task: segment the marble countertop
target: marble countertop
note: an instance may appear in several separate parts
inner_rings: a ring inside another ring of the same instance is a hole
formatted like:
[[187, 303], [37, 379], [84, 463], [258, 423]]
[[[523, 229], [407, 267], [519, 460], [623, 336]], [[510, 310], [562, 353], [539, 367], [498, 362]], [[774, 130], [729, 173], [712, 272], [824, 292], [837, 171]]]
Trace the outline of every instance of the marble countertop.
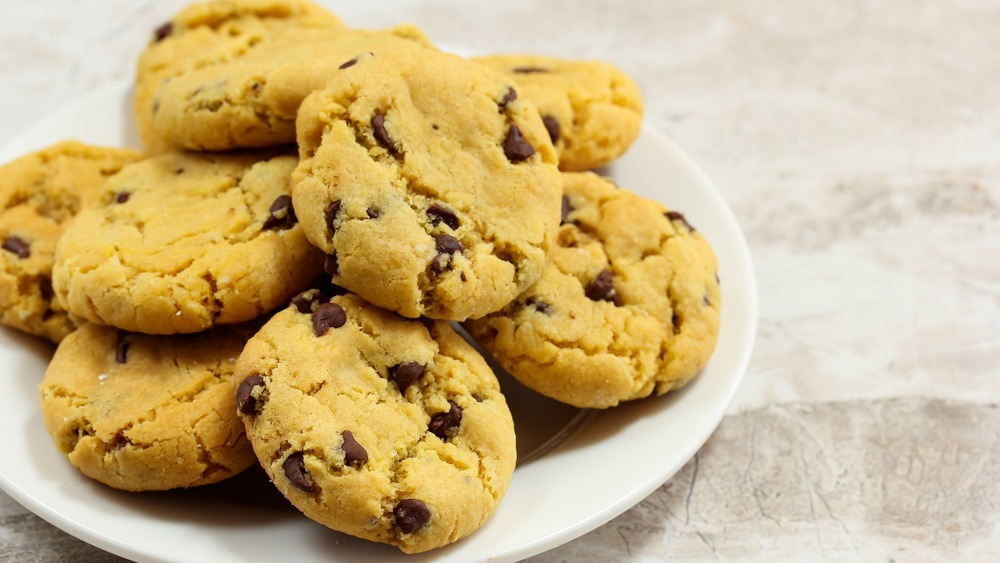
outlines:
[[[682, 470], [640, 503], [601, 527], [530, 561], [805, 560], [986, 560], [1000, 551], [1000, 258], [1000, 4], [987, 0], [898, 0], [838, 2], [789, 0], [684, 2], [568, 0], [328, 2], [349, 25], [371, 28], [412, 21], [437, 42], [485, 52], [520, 51], [609, 60], [636, 78], [645, 94], [647, 121], [677, 141], [718, 185], [745, 232], [755, 262], [761, 306], [757, 342], [746, 377], [717, 432]], [[148, 33], [186, 2], [121, 0], [37, 1], [0, 3], [0, 146], [47, 114], [106, 83], [128, 77]], [[120, 559], [62, 533], [0, 492], [0, 561], [116, 561]]]

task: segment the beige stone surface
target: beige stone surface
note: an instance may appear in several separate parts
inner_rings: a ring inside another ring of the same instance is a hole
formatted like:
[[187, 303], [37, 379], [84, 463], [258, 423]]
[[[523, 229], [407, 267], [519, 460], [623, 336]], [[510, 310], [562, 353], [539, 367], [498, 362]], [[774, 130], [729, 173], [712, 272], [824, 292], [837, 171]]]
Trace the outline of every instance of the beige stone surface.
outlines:
[[[851, 2], [780, 0], [661, 2], [655, 0], [460, 2], [387, 0], [378, 2], [327, 2], [351, 26], [379, 27], [412, 20], [438, 42], [481, 52], [524, 51], [611, 61], [636, 78], [646, 97], [646, 121], [675, 139], [718, 184], [746, 233], [757, 268], [761, 322], [748, 375], [719, 431], [687, 467], [642, 503], [588, 535], [538, 557], [536, 561], [787, 560], [990, 560], [1000, 549], [997, 521], [996, 410], [991, 406], [1000, 400], [1000, 259], [1000, 67], [1000, 4], [992, 0], [859, 0]], [[37, 0], [0, 3], [0, 145], [64, 103], [132, 72], [133, 52], [183, 1], [92, 0], [82, 4]], [[0, 494], [0, 560], [97, 560], [98, 553], [67, 537]]]

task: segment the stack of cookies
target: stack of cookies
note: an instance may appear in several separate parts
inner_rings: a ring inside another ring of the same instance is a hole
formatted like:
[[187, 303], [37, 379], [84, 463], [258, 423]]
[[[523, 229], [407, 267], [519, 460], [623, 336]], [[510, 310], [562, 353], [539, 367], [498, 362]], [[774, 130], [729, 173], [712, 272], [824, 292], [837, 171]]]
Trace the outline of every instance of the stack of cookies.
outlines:
[[636, 83], [610, 64], [524, 55], [498, 55], [468, 59], [440, 51], [412, 25], [382, 30], [350, 30], [329, 12], [304, 0], [220, 0], [190, 5], [158, 29], [138, 60], [134, 113], [145, 152], [63, 143], [1, 167], [0, 322], [59, 344], [40, 387], [43, 419], [57, 446], [83, 474], [113, 487], [137, 492], [212, 484], [259, 463], [286, 499], [313, 520], [357, 537], [394, 545], [408, 553], [428, 551], [465, 537], [485, 522], [506, 494], [516, 462], [514, 424], [498, 380], [483, 357], [454, 328], [458, 322], [505, 370], [538, 393], [578, 407], [603, 408], [679, 388], [697, 374], [715, 348], [720, 302], [715, 257], [706, 241], [681, 215], [591, 172], [621, 156], [639, 135], [643, 104]]

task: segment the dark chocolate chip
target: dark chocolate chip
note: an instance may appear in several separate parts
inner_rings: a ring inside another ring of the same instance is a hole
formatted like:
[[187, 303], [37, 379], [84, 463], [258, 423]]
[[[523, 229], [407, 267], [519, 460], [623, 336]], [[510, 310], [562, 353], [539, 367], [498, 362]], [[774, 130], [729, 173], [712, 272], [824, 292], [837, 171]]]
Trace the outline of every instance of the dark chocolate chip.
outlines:
[[416, 362], [405, 362], [389, 368], [389, 375], [391, 379], [395, 381], [401, 393], [405, 392], [405, 390], [424, 374], [425, 366]]
[[547, 73], [551, 71], [547, 68], [532, 66], [524, 66], [522, 67], [516, 67], [512, 69], [514, 73], [519, 74]]
[[467, 276], [465, 272], [463, 271], [464, 272], [460, 272], [460, 280], [463, 282], [467, 282]]
[[696, 230], [686, 219], [684, 215], [679, 212], [673, 211], [668, 211], [664, 214], [666, 218], [672, 221], [680, 221], [688, 230], [693, 232]]
[[311, 314], [320, 303], [326, 301], [327, 299], [323, 292], [318, 289], [310, 289], [298, 294], [292, 298], [291, 303], [300, 313]]
[[559, 122], [556, 118], [550, 115], [542, 116], [543, 123], [548, 133], [553, 144], [557, 143], [560, 137], [561, 129]]
[[19, 259], [27, 259], [30, 255], [30, 246], [29, 242], [17, 236], [11, 235], [4, 240], [2, 244], [2, 248], [7, 251], [17, 255]]
[[324, 262], [323, 268], [326, 273], [332, 276], [338, 274], [339, 270], [339, 266], [338, 259], [336, 253], [331, 253], [325, 257]]
[[561, 224], [565, 224], [567, 222], [568, 216], [573, 210], [568, 196], [563, 194], [562, 199]]
[[376, 209], [372, 208], [367, 208], [366, 211], [367, 216], [371, 219], [374, 219], [379, 217], [380, 216], [380, 212]]
[[180, 167], [175, 170], [175, 175], [180, 175], [184, 173], [186, 168]]
[[171, 35], [174, 27], [172, 21], [168, 21], [158, 26], [154, 31], [154, 41], [159, 42]]
[[460, 241], [451, 235], [443, 234], [435, 235], [435, 245], [438, 252], [445, 254], [461, 253], [464, 249], [464, 248]]
[[118, 193], [115, 198], [115, 202], [119, 204], [125, 203], [129, 200], [130, 196], [130, 192], [123, 191]]
[[291, 196], [287, 195], [281, 195], [275, 199], [269, 210], [270, 214], [263, 225], [263, 229], [275, 229], [284, 230], [292, 227], [297, 221], [292, 202]]
[[617, 292], [613, 284], [613, 278], [612, 273], [606, 269], [601, 271], [598, 275], [588, 286], [585, 293], [588, 298], [595, 301], [608, 301], [617, 306], [622, 306], [621, 297]]
[[517, 92], [513, 87], [509, 87], [502, 98], [498, 102], [498, 108], [501, 113], [505, 111], [507, 106], [512, 102], [517, 99]]
[[411, 533], [415, 532], [426, 525], [431, 520], [431, 512], [428, 506], [424, 502], [417, 499], [404, 499], [397, 503], [393, 511], [394, 518], [397, 528], [404, 533]]
[[125, 339], [121, 339], [118, 344], [116, 349], [115, 358], [117, 363], [122, 364], [126, 363], [128, 351], [130, 346], [130, 342]]
[[385, 118], [384, 114], [376, 113], [371, 120], [371, 126], [373, 130], [373, 134], [376, 141], [392, 155], [398, 155], [397, 149], [386, 129], [384, 123]]
[[342, 432], [342, 440], [341, 448], [345, 456], [345, 464], [358, 468], [366, 464], [369, 458], [367, 452], [364, 447], [359, 444], [354, 437], [351, 431], [346, 430]]
[[346, 323], [346, 313], [337, 303], [323, 303], [316, 307], [312, 315], [312, 322], [316, 336], [323, 336], [330, 328], [339, 328]]
[[453, 230], [458, 228], [460, 223], [458, 218], [452, 210], [442, 205], [434, 203], [427, 210], [427, 216], [430, 223], [435, 226], [443, 222]]
[[239, 385], [236, 392], [236, 399], [238, 411], [247, 415], [256, 415], [259, 411], [258, 398], [260, 395], [258, 391], [255, 397], [255, 389], [259, 388], [263, 389], [265, 385], [264, 378], [261, 374], [251, 374], [244, 379]]
[[358, 59], [359, 58], [355, 57], [351, 59], [341, 64], [341, 65], [337, 68], [342, 70], [350, 67], [357, 63]]
[[454, 402], [449, 400], [450, 407], [449, 411], [438, 413], [432, 416], [428, 428], [429, 431], [442, 439], [446, 439], [450, 431], [457, 428], [460, 424], [462, 419], [462, 409]]
[[703, 295], [703, 304], [706, 306], [710, 306], [711, 304], [710, 298], [709, 298], [707, 294], [705, 295]]
[[531, 144], [523, 137], [519, 128], [515, 124], [511, 124], [506, 137], [503, 143], [503, 149], [505, 154], [510, 161], [514, 163], [524, 161], [536, 153]]
[[553, 312], [553, 306], [537, 297], [529, 297], [525, 302], [526, 306], [530, 306], [540, 313], [551, 316]]
[[283, 463], [282, 467], [285, 475], [291, 484], [297, 488], [306, 492], [314, 492], [316, 489], [305, 467], [304, 460], [304, 456], [302, 452], [296, 452], [289, 455]]
[[324, 212], [324, 218], [329, 232], [333, 233], [336, 231], [335, 220], [340, 208], [341, 202], [340, 200], [336, 200], [328, 204]]
[[433, 272], [438, 274], [442, 272], [446, 269], [447, 265], [450, 261], [447, 254], [438, 254], [430, 261], [430, 267]]

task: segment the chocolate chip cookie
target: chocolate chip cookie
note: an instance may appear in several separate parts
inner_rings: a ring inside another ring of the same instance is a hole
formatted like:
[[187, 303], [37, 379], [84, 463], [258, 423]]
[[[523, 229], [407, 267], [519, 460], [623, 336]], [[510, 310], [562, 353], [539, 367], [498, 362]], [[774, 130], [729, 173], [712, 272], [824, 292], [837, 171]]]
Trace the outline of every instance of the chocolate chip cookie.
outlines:
[[500, 312], [464, 324], [470, 334], [522, 383], [547, 396], [579, 407], [602, 408], [682, 387], [700, 371], [714, 350], [718, 334], [721, 299], [715, 255], [706, 239], [679, 213], [620, 188], [593, 173], [566, 173], [562, 223], [556, 248], [539, 281]]
[[408, 316], [456, 320], [478, 317], [501, 308], [538, 278], [558, 225], [562, 182], [550, 138], [535, 107], [523, 101], [507, 76], [456, 56], [422, 48], [361, 54], [344, 62], [325, 87], [304, 100], [297, 121], [300, 162], [293, 176], [293, 199], [307, 237], [327, 254], [326, 269], [336, 283], [378, 305]]
[[111, 327], [86, 323], [61, 341], [40, 385], [42, 420], [58, 448], [81, 473], [111, 487], [131, 491], [167, 490], [219, 482], [253, 465], [256, 460], [238, 415], [231, 390], [234, 366], [245, 343], [259, 324], [222, 327], [199, 335], [177, 336], [151, 336], [125, 332]]
[[491, 515], [508, 488], [516, 460], [513, 420], [497, 381], [484, 359], [444, 321], [408, 320], [348, 293], [328, 299], [315, 289], [297, 296], [288, 308], [279, 312], [248, 342], [237, 363], [236, 402], [257, 457], [276, 487], [307, 516], [329, 527], [362, 538], [394, 545], [408, 553], [422, 552], [453, 542], [476, 530]]
[[643, 112], [643, 103], [640, 89], [634, 80], [621, 70], [607, 62], [592, 60], [576, 60], [537, 55], [489, 55], [472, 59], [507, 74], [518, 84], [518, 94], [538, 107], [559, 156], [559, 168], [565, 171], [586, 171], [608, 164], [625, 152], [639, 135]]
[[72, 313], [93, 322], [150, 334], [193, 333], [218, 325], [246, 321], [282, 305], [312, 282], [321, 270], [323, 255], [308, 242], [297, 222], [290, 195], [290, 174], [298, 160], [292, 155], [167, 153], [125, 167], [102, 186], [96, 206], [82, 210], [57, 244], [52, 286], [61, 304]]
[[76, 320], [68, 314], [54, 297], [51, 278], [56, 243], [69, 222], [80, 209], [93, 203], [102, 184], [125, 165], [139, 160], [143, 155], [137, 150], [92, 146], [74, 141], [65, 141], [21, 157], [0, 167], [0, 296], [0, 323], [57, 343], [76, 327]]

